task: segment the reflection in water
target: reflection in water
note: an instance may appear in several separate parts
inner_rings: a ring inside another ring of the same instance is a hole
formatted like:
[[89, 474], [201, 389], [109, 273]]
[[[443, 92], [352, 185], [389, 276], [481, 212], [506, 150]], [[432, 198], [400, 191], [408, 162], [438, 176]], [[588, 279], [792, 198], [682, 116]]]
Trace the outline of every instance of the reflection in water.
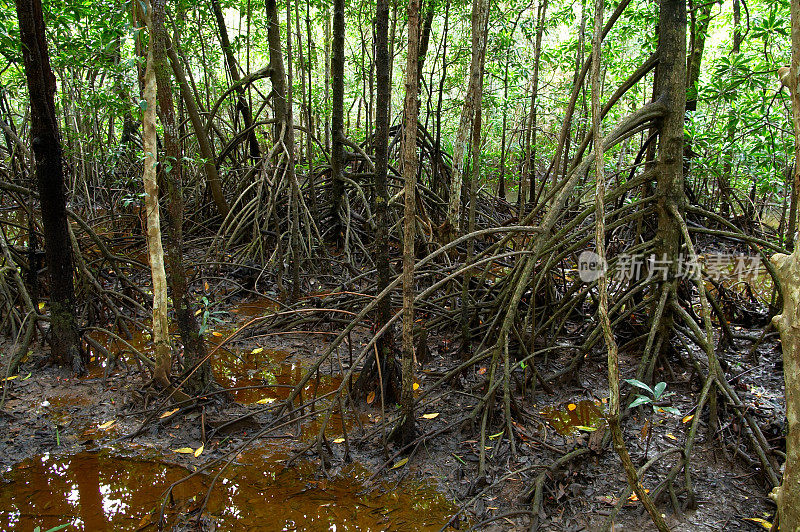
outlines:
[[598, 407], [598, 403], [590, 400], [583, 400], [576, 403], [571, 403], [558, 407], [553, 407], [545, 409], [541, 414], [546, 418], [551, 426], [561, 435], [570, 435], [575, 433], [582, 428], [595, 429], [602, 425], [605, 421], [603, 415]]
[[[317, 478], [315, 464], [304, 463], [287, 470], [275, 458], [252, 450], [217, 483], [206, 513], [224, 530], [288, 530], [301, 529], [324, 530], [375, 530], [398, 529], [437, 530], [446, 522], [455, 507], [429, 486], [405, 484], [367, 494], [362, 493], [367, 472], [360, 466], [350, 466], [337, 478]], [[0, 488], [0, 530], [31, 530], [38, 525], [44, 530], [60, 524], [71, 523], [69, 530], [93, 531], [155, 529], [151, 513], [160, 506], [162, 494], [168, 485], [186, 475], [185, 469], [157, 462], [120, 458], [100, 454], [82, 453], [71, 457], [55, 458], [45, 456], [27, 461], [3, 476], [9, 481]], [[175, 488], [168, 526], [174, 525], [177, 513], [195, 510], [208, 485], [205, 478], [195, 477]]]

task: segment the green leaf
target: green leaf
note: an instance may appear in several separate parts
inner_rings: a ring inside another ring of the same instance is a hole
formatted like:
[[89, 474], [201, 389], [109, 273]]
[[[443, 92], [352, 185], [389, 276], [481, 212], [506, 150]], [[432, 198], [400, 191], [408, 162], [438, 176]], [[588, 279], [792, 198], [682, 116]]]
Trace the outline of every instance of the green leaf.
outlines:
[[651, 395], [655, 395], [652, 389], [646, 384], [636, 379], [627, 379], [624, 381], [631, 385], [639, 388], [649, 392]]
[[652, 399], [648, 397], [641, 395], [637, 395], [633, 402], [632, 401], [628, 408], [634, 408], [643, 404], [650, 403], [652, 402]]
[[661, 381], [663, 382], [658, 382], [655, 386], [653, 395], [655, 399], [656, 399], [660, 398], [666, 388], [666, 382]]
[[665, 406], [667, 407], [661, 407], [661, 410], [668, 413], [680, 416], [681, 414], [679, 410], [677, 408], [669, 406]]

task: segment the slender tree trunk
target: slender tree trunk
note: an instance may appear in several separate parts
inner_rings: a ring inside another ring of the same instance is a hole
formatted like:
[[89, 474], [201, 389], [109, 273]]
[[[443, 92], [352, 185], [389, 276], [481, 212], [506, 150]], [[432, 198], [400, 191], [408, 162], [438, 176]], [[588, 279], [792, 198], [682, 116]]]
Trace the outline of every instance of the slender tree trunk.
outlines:
[[[233, 49], [230, 43], [222, 11], [220, 5], [219, 0], [211, 0], [212, 9], [213, 9], [218, 28], [220, 41], [225, 57], [232, 83], [237, 84], [241, 79], [238, 63], [233, 53]], [[248, 139], [250, 152], [250, 156], [254, 159], [260, 158], [260, 150], [253, 126], [253, 120], [251, 111], [246, 99], [244, 88], [241, 87], [236, 90], [237, 96], [237, 108], [242, 115], [245, 128], [250, 130], [248, 134]]]
[[[389, 67], [388, 35], [389, 31], [389, 0], [377, 0], [376, 11], [376, 38], [375, 42], [376, 72], [376, 112], [375, 151], [375, 214], [376, 222], [375, 255], [378, 278], [376, 293], [382, 292], [391, 280], [391, 270], [389, 260], [389, 247], [387, 209], [389, 198], [387, 182], [388, 170], [389, 112], [389, 103], [391, 96], [391, 81]], [[391, 317], [391, 300], [388, 296], [378, 304], [376, 328], [380, 329]], [[379, 352], [387, 359], [390, 352], [391, 340], [384, 335], [379, 344]], [[388, 360], [383, 365], [387, 368]]]
[[[732, 88], [731, 105], [727, 118], [727, 127], [726, 142], [727, 148], [724, 154], [724, 162], [722, 171], [719, 175], [718, 179], [718, 183], [720, 191], [720, 214], [726, 218], [732, 206], [731, 199], [731, 178], [734, 167], [733, 163], [735, 147], [734, 146], [734, 138], [736, 134], [737, 118], [735, 103], [738, 91]], [[742, 39], [741, 32], [741, 11], [740, 0], [733, 0], [733, 44], [731, 52], [734, 55], [739, 54]], [[745, 217], [752, 213], [745, 212]], [[750, 205], [746, 205], [746, 209], [749, 209]]]
[[181, 64], [177, 50], [179, 43], [176, 36], [173, 43], [168, 43], [167, 52], [177, 83], [197, 140], [200, 153], [203, 159], [203, 168], [211, 195], [218, 212], [224, 219], [230, 213], [230, 207], [225, 199], [218, 170], [216, 164], [216, 157], [197, 103], [187, 80], [186, 74]]
[[152, 12], [145, 15], [151, 36], [144, 77], [143, 94], [145, 105], [142, 117], [143, 125], [143, 151], [145, 155], [143, 177], [145, 196], [147, 246], [153, 287], [152, 326], [155, 357], [154, 380], [164, 388], [170, 385], [169, 377], [172, 363], [169, 335], [168, 306], [168, 288], [165, 267], [160, 216], [159, 195], [157, 172], [158, 160], [157, 156], [156, 103], [156, 81], [153, 50], [155, 46], [155, 40], [152, 36]]
[[154, 0], [152, 4], [152, 20], [153, 64], [155, 73], [159, 115], [163, 129], [164, 158], [160, 166], [164, 183], [167, 187], [167, 197], [169, 201], [168, 231], [166, 241], [166, 263], [176, 320], [184, 347], [184, 357], [187, 368], [193, 368], [192, 376], [187, 382], [188, 388], [195, 393], [201, 393], [213, 380], [204, 341], [200, 333], [189, 291], [183, 259], [182, 223], [184, 212], [181, 165], [182, 155], [180, 151], [178, 130], [172, 96], [172, 85], [167, 57], [168, 40], [165, 27], [165, 0]]
[[344, 53], [345, 35], [344, 0], [333, 0], [333, 31], [331, 61], [332, 95], [331, 139], [332, 143], [331, 164], [331, 231], [330, 236], [332, 241], [342, 243], [344, 239], [344, 227], [342, 217], [345, 190], [343, 177], [344, 103]]
[[291, 258], [292, 291], [291, 296], [292, 301], [297, 301], [300, 296], [300, 255], [301, 251], [299, 210], [300, 204], [300, 189], [296, 174], [295, 159], [295, 144], [293, 114], [293, 58], [291, 34], [291, 1], [287, 0], [286, 9], [286, 18], [287, 30], [286, 34], [287, 52], [287, 61], [288, 65], [287, 74], [286, 110], [284, 144], [287, 161], [287, 176], [290, 182], [291, 198], [290, 218], [291, 222], [291, 244], [290, 248]]
[[[609, 312], [608, 278], [606, 272], [602, 272], [598, 280], [599, 301], [598, 314], [606, 344], [609, 388], [609, 408], [606, 416], [612, 436], [614, 448], [622, 463], [628, 483], [650, 515], [659, 530], [664, 532], [669, 530], [650, 496], [640, 482], [637, 472], [626, 447], [620, 421], [620, 379], [618, 346], [614, 337]], [[606, 264], [605, 237], [605, 209], [604, 200], [606, 191], [604, 167], [604, 154], [602, 134], [600, 97], [601, 91], [601, 71], [603, 12], [604, 0], [595, 0], [595, 13], [591, 65], [591, 109], [593, 138], [593, 149], [596, 183], [595, 206], [595, 243], [600, 264]]]
[[458, 232], [464, 167], [467, 148], [467, 144], [476, 107], [479, 103], [476, 96], [479, 89], [478, 85], [481, 81], [486, 47], [486, 35], [488, 26], [489, 0], [473, 0], [471, 25], [472, 31], [472, 53], [468, 86], [455, 140], [449, 202], [443, 234], [448, 241], [453, 239]]
[[50, 309], [51, 325], [50, 330], [51, 360], [57, 363], [70, 365], [76, 375], [85, 374], [86, 366], [80, 347], [75, 312], [72, 251], [67, 224], [65, 183], [62, 165], [62, 150], [59, 138], [54, 99], [56, 86], [56, 80], [50, 67], [41, 0], [17, 0], [16, 4], [22, 47], [24, 65], [30, 99], [31, 113], [31, 137], [35, 166], [35, 172], [40, 199], [43, 224], [45, 248], [50, 290]]
[[[779, 331], [782, 342], [786, 401], [786, 417], [788, 421], [788, 433], [786, 437], [786, 459], [781, 486], [772, 492], [777, 503], [780, 529], [793, 532], [800, 530], [800, 249], [796, 248], [790, 256], [776, 254], [771, 259], [776, 266], [783, 291], [783, 308], [781, 314], [773, 318], [773, 323]], [[791, 18], [792, 56], [789, 83], [792, 105], [793, 126], [795, 138], [794, 171], [795, 180], [800, 179], [800, 82], [800, 8], [800, 0], [791, 0]]]
[[401, 404], [403, 417], [399, 435], [400, 441], [404, 444], [410, 443], [414, 437], [415, 431], [413, 387], [414, 373], [413, 361], [414, 357], [413, 329], [414, 321], [414, 278], [415, 204], [416, 177], [418, 165], [416, 140], [417, 136], [419, 101], [419, 71], [418, 66], [420, 30], [420, 0], [409, 0], [407, 13], [408, 19], [408, 47], [406, 72], [403, 138], [404, 215], [403, 228], [403, 314], [402, 337], [402, 393]]

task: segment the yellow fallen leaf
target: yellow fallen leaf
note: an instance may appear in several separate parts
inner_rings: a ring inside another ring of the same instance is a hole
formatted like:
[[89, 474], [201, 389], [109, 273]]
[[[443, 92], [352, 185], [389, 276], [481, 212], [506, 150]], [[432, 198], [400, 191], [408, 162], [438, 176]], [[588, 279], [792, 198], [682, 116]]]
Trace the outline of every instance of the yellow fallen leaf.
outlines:
[[198, 316], [202, 313], [202, 309], [197, 309], [199, 310], [196, 310], [194, 315], [197, 316]]
[[674, 440], [678, 440], [676, 439], [678, 438], [671, 433], [666, 433], [665, 436], [670, 439]]
[[413, 382], [412, 389], [415, 391], [419, 389], [420, 387], [420, 385], [419, 384], [415, 382], [414, 384]]
[[213, 336], [217, 337], [221, 337], [224, 335], [221, 332], [217, 331], [213, 331], [212, 334]]
[[395, 469], [399, 468], [403, 466], [408, 462], [408, 458], [404, 458], [400, 460], [391, 467], [391, 469]]
[[371, 404], [374, 402], [375, 398], [375, 393], [374, 391], [370, 391], [367, 397], [367, 404]]
[[160, 417], [160, 419], [162, 419], [168, 417], [172, 415], [180, 409], [177, 408], [163, 413]]
[[682, 423], [685, 423], [683, 424], [690, 422], [694, 417], [694, 415], [687, 415], [682, 419]]
[[205, 282], [204, 283], [204, 289], [205, 291], [209, 291], [209, 286], [207, 281]]
[[333, 440], [333, 443], [338, 444], [342, 443], [346, 440], [343, 438], [338, 438]]
[[[630, 501], [635, 502], [639, 500], [639, 499], [636, 493], [634, 493], [627, 499]], [[649, 493], [649, 489], [645, 489], [644, 491], [645, 493]]]
[[194, 452], [194, 456], [197, 457], [201, 455], [204, 449], [204, 444], [201, 444], [201, 446], [197, 448]]
[[263, 398], [257, 401], [256, 403], [259, 404], [270, 404], [274, 402], [275, 400], [275, 398], [271, 398], [267, 397], [268, 398]]
[[18, 378], [19, 376], [20, 375], [16, 375], [12, 376], [2, 379], [4, 381], [10, 381]]
[[578, 425], [574, 428], [580, 431], [589, 432], [593, 432], [597, 430], [597, 428], [596, 427], [588, 426]]
[[568, 406], [568, 410], [572, 411], [576, 410], [577, 406], [576, 404], [570, 403]]
[[422, 418], [427, 419], [433, 419], [439, 416], [439, 415], [438, 411], [437, 413], [432, 413], [424, 414], [422, 417]]
[[264, 347], [260, 347], [253, 349], [251, 352], [251, 354], [258, 354], [262, 352], [263, 352]]
[[177, 449], [173, 449], [173, 452], [181, 454], [194, 454], [195, 450], [189, 447], [184, 447]]
[[98, 426], [99, 429], [104, 430], [108, 429], [109, 428], [113, 425], [114, 425], [116, 421], [115, 420], [111, 420], [109, 421], [104, 423]]
[[486, 367], [482, 367], [477, 371], [478, 375], [482, 375], [486, 373], [487, 369]]
[[39, 310], [43, 310], [45, 306], [45, 303], [43, 302], [39, 302], [38, 304], [38, 308]]
[[746, 520], [759, 524], [764, 528], [770, 531], [772, 527], [772, 523], [760, 518], [744, 518], [744, 520]]

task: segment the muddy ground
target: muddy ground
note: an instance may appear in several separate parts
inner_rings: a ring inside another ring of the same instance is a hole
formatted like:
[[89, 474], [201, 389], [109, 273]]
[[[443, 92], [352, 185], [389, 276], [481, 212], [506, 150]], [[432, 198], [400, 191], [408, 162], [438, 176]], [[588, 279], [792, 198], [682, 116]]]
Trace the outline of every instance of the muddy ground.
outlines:
[[[320, 429], [316, 420], [293, 423], [243, 447], [274, 415], [274, 409], [324, 349], [327, 335], [296, 334], [241, 339], [216, 351], [212, 363], [219, 384], [240, 389], [229, 394], [233, 401], [210, 398], [203, 408], [178, 409], [147, 395], [139, 367], [130, 356], [111, 370], [95, 359], [89, 376], [75, 379], [66, 370], [42, 365], [46, 352], [32, 351], [19, 373], [3, 383], [4, 401], [0, 415], [0, 530], [30, 530], [70, 523], [68, 530], [155, 530], [167, 486], [209, 462], [229, 455], [231, 463], [214, 484], [202, 514], [203, 500], [219, 465], [177, 486], [164, 505], [166, 527], [178, 530], [316, 530], [343, 529], [396, 530], [441, 529], [528, 530], [531, 492], [536, 477], [562, 456], [581, 448], [589, 451], [545, 476], [544, 506], [537, 519], [542, 530], [599, 530], [624, 493], [625, 479], [615, 453], [597, 445], [604, 430], [604, 354], [599, 351], [584, 363], [578, 386], [557, 388], [553, 393], [526, 390], [527, 400], [517, 400], [517, 456], [513, 458], [500, 425], [490, 427], [487, 444], [487, 476], [478, 478], [478, 429], [458, 423], [474, 405], [483, 367], [460, 379], [459, 389], [474, 391], [439, 395], [418, 411], [420, 431], [443, 431], [419, 446], [404, 464], [393, 444], [383, 445], [380, 401], [371, 396], [359, 402], [360, 413], [344, 416], [351, 461], [344, 462], [345, 446], [341, 416], [334, 417], [325, 434], [333, 460], [324, 472], [310, 444]], [[723, 425], [711, 435], [705, 413], [692, 460], [692, 479], [699, 505], [693, 512], [680, 509], [686, 495], [677, 489], [678, 513], [667, 494], [659, 504], [673, 530], [760, 530], [774, 515], [769, 489], [756, 466], [747, 462], [745, 439], [733, 416], [721, 414]], [[735, 384], [776, 448], [780, 448], [783, 416], [780, 352], [775, 337], [769, 337], [751, 354], [751, 341], [740, 339], [725, 353]], [[671, 404], [679, 415], [640, 406], [626, 422], [626, 439], [635, 463], [683, 446], [700, 383], [685, 373], [667, 381]], [[257, 299], [225, 308], [208, 337], [212, 345], [253, 316], [270, 311]], [[431, 337], [429, 347], [437, 355], [419, 369], [419, 394], [451, 365], [455, 349], [446, 339]], [[638, 502], [630, 498], [616, 517], [614, 530], [648, 530], [653, 527]], [[321, 396], [337, 387], [348, 364], [346, 348], [338, 359], [342, 367], [323, 365], [316, 392]], [[677, 455], [668, 455], [652, 467], [642, 483], [653, 489], [674, 464]], [[566, 351], [545, 362], [554, 366], [567, 363], [570, 353]], [[733, 326], [741, 337], [757, 337], [760, 331]], [[634, 368], [636, 355], [623, 353], [622, 367]], [[364, 333], [351, 339], [355, 349], [368, 338]], [[149, 339], [144, 334], [135, 341], [146, 351]], [[253, 415], [228, 427], [224, 424], [246, 414]], [[10, 350], [3, 344], [3, 368]]]

